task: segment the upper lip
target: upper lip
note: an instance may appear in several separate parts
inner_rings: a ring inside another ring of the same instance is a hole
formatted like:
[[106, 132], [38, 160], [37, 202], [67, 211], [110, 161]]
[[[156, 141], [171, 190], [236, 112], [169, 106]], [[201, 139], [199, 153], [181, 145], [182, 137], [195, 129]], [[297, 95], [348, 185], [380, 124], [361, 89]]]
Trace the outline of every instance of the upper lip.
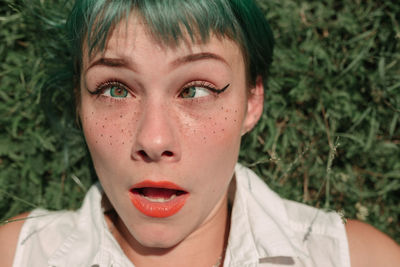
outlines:
[[132, 190], [136, 189], [149, 187], [154, 188], [162, 188], [166, 189], [177, 190], [187, 192], [186, 190], [172, 182], [168, 181], [156, 181], [146, 180], [133, 185], [134, 186], [130, 189]]

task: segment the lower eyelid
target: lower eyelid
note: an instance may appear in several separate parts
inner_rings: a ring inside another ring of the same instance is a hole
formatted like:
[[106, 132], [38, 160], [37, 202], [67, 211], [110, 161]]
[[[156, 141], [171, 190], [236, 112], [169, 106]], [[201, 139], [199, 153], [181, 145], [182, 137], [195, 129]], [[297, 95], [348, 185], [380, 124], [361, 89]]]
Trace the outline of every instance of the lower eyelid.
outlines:
[[110, 96], [99, 95], [98, 98], [101, 102], [116, 102], [123, 103], [129, 101], [129, 100], [133, 98], [132, 97], [124, 98], [110, 97]]

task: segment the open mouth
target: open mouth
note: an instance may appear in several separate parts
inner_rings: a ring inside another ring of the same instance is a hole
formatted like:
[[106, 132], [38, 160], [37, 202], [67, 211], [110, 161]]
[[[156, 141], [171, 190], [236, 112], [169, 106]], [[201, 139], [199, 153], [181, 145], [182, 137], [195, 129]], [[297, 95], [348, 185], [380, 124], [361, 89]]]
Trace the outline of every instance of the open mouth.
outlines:
[[159, 203], [164, 203], [172, 200], [179, 196], [180, 196], [187, 193], [186, 191], [165, 188], [149, 187], [144, 187], [142, 188], [135, 188], [130, 191], [134, 194], [138, 194], [149, 201]]
[[163, 218], [171, 216], [180, 211], [185, 204], [188, 197], [189, 197], [189, 193], [173, 183], [165, 181], [158, 182], [148, 181], [144, 181], [134, 186], [130, 191], [130, 198], [133, 205], [143, 214], [150, 217]]

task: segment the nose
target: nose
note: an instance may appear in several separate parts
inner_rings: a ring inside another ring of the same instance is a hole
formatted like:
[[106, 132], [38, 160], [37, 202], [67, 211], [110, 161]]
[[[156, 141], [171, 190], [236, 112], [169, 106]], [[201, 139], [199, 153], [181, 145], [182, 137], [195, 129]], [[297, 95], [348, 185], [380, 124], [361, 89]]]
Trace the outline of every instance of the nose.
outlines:
[[178, 134], [177, 123], [177, 119], [172, 117], [165, 106], [155, 103], [156, 104], [146, 103], [145, 107], [143, 107], [138, 122], [134, 137], [134, 140], [131, 155], [133, 160], [148, 162], [161, 162], [159, 161], [171, 162], [178, 161], [181, 156], [180, 143], [179, 145], [177, 134]]

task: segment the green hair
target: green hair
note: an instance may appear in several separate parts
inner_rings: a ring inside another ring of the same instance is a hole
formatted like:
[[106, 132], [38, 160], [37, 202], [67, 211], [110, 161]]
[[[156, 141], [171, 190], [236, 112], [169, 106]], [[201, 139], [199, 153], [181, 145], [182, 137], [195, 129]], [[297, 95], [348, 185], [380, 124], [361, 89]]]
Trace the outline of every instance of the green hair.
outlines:
[[169, 46], [177, 45], [188, 34], [193, 42], [199, 40], [206, 43], [212, 33], [219, 37], [226, 37], [236, 42], [242, 51], [247, 69], [246, 74], [249, 85], [254, 85], [257, 77], [261, 76], [265, 78], [272, 60], [273, 46], [273, 35], [264, 15], [253, 0], [111, 0], [77, 0], [67, 21], [67, 28], [71, 44], [75, 77], [79, 78], [82, 63], [83, 43], [87, 44], [89, 56], [96, 51], [103, 50], [109, 34], [119, 21], [128, 17], [133, 9], [143, 19], [152, 35], [158, 41]]

